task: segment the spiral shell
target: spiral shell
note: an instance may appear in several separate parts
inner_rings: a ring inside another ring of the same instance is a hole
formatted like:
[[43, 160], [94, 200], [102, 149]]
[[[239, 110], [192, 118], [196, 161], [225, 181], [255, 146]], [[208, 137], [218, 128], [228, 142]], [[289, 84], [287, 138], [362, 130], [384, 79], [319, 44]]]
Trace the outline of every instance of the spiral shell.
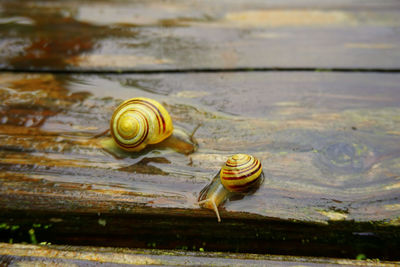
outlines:
[[250, 155], [244, 154], [236, 154], [227, 159], [225, 164], [221, 169], [220, 174], [220, 178], [221, 182], [225, 188], [232, 192], [241, 192], [245, 191], [254, 184], [260, 176], [262, 172], [262, 167], [260, 161], [254, 157]]
[[138, 151], [144, 148], [148, 144], [155, 144], [160, 142], [170, 136], [173, 130], [173, 126], [171, 118], [166, 109], [158, 102], [152, 99], [142, 97], [138, 98], [133, 98], [125, 101], [118, 106], [114, 112], [110, 124], [111, 134], [115, 142], [121, 149], [129, 151]]

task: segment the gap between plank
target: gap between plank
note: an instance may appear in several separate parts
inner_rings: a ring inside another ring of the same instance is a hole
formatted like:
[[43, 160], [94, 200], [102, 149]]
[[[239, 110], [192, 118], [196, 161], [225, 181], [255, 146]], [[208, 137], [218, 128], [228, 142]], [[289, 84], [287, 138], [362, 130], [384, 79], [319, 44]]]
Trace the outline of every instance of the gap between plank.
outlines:
[[244, 67], [242, 68], [199, 68], [177, 69], [159, 69], [147, 70], [125, 69], [105, 70], [99, 69], [95, 70], [63, 69], [36, 69], [14, 68], [0, 68], [0, 72], [21, 73], [47, 73], [70, 74], [145, 74], [162, 74], [197, 73], [208, 73], [231, 72], [231, 73], [238, 72], [344, 72], [367, 73], [400, 73], [400, 69], [363, 68], [317, 68], [303, 67], [283, 68], [279, 67], [257, 68], [248, 68]]

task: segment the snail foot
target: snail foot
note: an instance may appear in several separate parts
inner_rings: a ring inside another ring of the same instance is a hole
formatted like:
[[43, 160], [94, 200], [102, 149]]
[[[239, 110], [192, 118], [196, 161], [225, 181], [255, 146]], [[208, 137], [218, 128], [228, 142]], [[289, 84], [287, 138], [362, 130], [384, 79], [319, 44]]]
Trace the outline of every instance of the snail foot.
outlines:
[[132, 154], [127, 151], [125, 151], [119, 148], [115, 142], [111, 137], [105, 137], [100, 140], [101, 147], [107, 152], [115, 157], [115, 158], [120, 159], [128, 157]]

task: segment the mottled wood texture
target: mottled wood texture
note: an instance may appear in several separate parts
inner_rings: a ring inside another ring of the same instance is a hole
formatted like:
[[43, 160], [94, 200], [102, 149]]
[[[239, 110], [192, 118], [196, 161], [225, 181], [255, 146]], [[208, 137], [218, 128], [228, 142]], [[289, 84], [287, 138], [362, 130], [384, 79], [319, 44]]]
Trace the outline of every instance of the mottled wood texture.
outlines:
[[[44, 230], [41, 240], [62, 243], [86, 242], [91, 245], [97, 239], [103, 243], [126, 246], [147, 246], [146, 241], [131, 240], [131, 235], [149, 240], [159, 233], [171, 243], [157, 240], [159, 247], [173, 246], [175, 235], [185, 235], [190, 244], [196, 236], [207, 241], [207, 249], [237, 249], [248, 251], [244, 244], [254, 243], [250, 250], [293, 253], [293, 249], [302, 255], [316, 255], [313, 246], [327, 255], [355, 256], [365, 250], [378, 258], [377, 252], [388, 258], [395, 257], [399, 233], [399, 185], [400, 97], [399, 91], [400, 76], [392, 74], [321, 73], [281, 72], [247, 73], [124, 75], [1, 74], [1, 109], [0, 205], [7, 225], [53, 224], [51, 219], [66, 215], [48, 235]], [[165, 104], [176, 124], [190, 130], [200, 125], [195, 135], [199, 145], [198, 151], [190, 155], [179, 154], [170, 149], [154, 147], [119, 159], [103, 150], [100, 144], [113, 110], [122, 100], [137, 95], [154, 98]], [[228, 156], [238, 152], [252, 153], [262, 161], [267, 179], [256, 193], [241, 200], [228, 202], [221, 209], [222, 225], [217, 225], [214, 212], [197, 207], [197, 197], [201, 189], [208, 184]], [[373, 249], [363, 246], [360, 250], [350, 244], [372, 238]], [[211, 242], [218, 235], [228, 243], [221, 247]], [[228, 234], [239, 230], [255, 232], [248, 236], [248, 232], [228, 238]], [[111, 226], [103, 229], [97, 222], [103, 218], [109, 222]], [[289, 237], [296, 246], [292, 247], [281, 241]], [[295, 247], [314, 238], [319, 240], [302, 247]], [[321, 228], [311, 228], [307, 223], [322, 224]], [[247, 241], [243, 243], [231, 243], [230, 238]], [[15, 214], [10, 211], [25, 211], [29, 214]], [[264, 243], [270, 239], [273, 248]]]
[[[147, 246], [157, 242], [157, 247], [176, 248], [189, 245], [214, 250], [354, 257], [361, 253], [385, 259], [399, 259], [400, 237], [400, 78], [399, 72], [400, 52], [400, 6], [398, 1], [292, 1], [285, 1], [89, 1], [0, 1], [0, 123], [0, 227], [2, 241], [22, 241], [33, 225], [53, 225], [40, 232], [34, 240], [73, 244], [129, 246]], [[136, 96], [151, 97], [165, 104], [175, 124], [191, 131], [199, 127], [194, 136], [200, 145], [198, 151], [190, 155], [179, 154], [163, 145], [150, 148], [140, 153], [119, 157], [107, 153], [100, 145], [113, 110], [121, 101]], [[223, 222], [218, 225], [212, 211], [198, 208], [197, 197], [201, 189], [208, 184], [228, 156], [237, 152], [251, 153], [262, 161], [267, 179], [256, 193], [241, 200], [228, 202], [220, 209]], [[330, 72], [313, 71], [320, 68], [337, 70]], [[376, 71], [357, 74], [356, 69]], [[129, 70], [130, 74], [116, 73]], [[350, 72], [336, 71], [343, 68]]]
[[109, 266], [143, 265], [172, 266], [182, 265], [189, 266], [287, 266], [382, 266], [387, 267], [396, 266], [396, 262], [359, 261], [355, 260], [331, 259], [304, 257], [276, 256], [270, 255], [239, 254], [192, 252], [153, 250], [139, 250], [104, 248], [97, 248], [61, 246], [12, 245], [0, 243], [0, 264], [9, 264], [13, 266], [25, 266], [29, 265], [40, 266], [97, 266], [101, 264]]
[[[56, 210], [105, 212], [123, 210], [134, 212], [139, 207], [186, 209], [179, 212], [192, 216], [215, 216], [206, 210], [199, 209], [196, 203], [198, 193], [211, 179], [229, 155], [236, 152], [252, 153], [262, 161], [267, 179], [258, 192], [242, 201], [235, 201], [225, 205], [229, 213], [222, 212], [222, 217], [234, 216], [235, 212], [249, 212], [263, 216], [326, 223], [329, 219], [368, 221], [384, 221], [391, 224], [398, 224], [398, 215], [400, 142], [399, 93], [400, 76], [391, 74], [281, 73], [241, 73], [142, 75], [101, 75], [2, 74], [0, 78], [2, 108], [1, 113], [0, 163], [2, 167], [0, 192], [2, 207]], [[190, 130], [200, 126], [195, 135], [199, 145], [198, 151], [188, 156], [166, 149], [149, 149], [122, 159], [107, 153], [102, 149], [98, 135], [108, 129], [111, 115], [115, 107], [124, 99], [138, 95], [154, 98], [164, 103], [176, 124]], [[35, 201], [25, 207], [23, 199]], [[81, 203], [76, 206], [71, 200]]]
[[96, 70], [122, 71], [126, 70], [244, 68], [323, 68], [400, 69], [400, 3], [396, 0], [315, 1], [281, 0], [265, 1], [261, 0], [217, 1], [126, 1], [122, 0], [112, 1], [29, 1], [1, 0], [0, 5], [0, 65], [3, 69]]

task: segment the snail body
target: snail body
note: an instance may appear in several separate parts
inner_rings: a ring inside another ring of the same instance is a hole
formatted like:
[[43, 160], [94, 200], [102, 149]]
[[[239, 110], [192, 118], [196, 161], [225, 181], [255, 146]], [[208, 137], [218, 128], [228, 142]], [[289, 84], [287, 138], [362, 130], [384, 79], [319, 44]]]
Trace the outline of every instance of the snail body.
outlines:
[[126, 151], [140, 151], [149, 144], [154, 144], [159, 143], [167, 138], [172, 134], [173, 128], [171, 117], [165, 108], [158, 102], [152, 99], [141, 97], [127, 100], [120, 104], [114, 112], [110, 124], [110, 129], [112, 137], [118, 147]]
[[228, 159], [217, 176], [216, 176], [211, 184], [203, 189], [200, 195], [198, 204], [206, 208], [214, 210], [215, 212], [219, 223], [221, 220], [218, 210], [218, 206], [228, 199], [237, 194], [246, 194], [250, 192], [258, 186], [262, 180], [263, 175], [261, 162], [253, 156], [245, 154], [236, 154], [228, 158]]

